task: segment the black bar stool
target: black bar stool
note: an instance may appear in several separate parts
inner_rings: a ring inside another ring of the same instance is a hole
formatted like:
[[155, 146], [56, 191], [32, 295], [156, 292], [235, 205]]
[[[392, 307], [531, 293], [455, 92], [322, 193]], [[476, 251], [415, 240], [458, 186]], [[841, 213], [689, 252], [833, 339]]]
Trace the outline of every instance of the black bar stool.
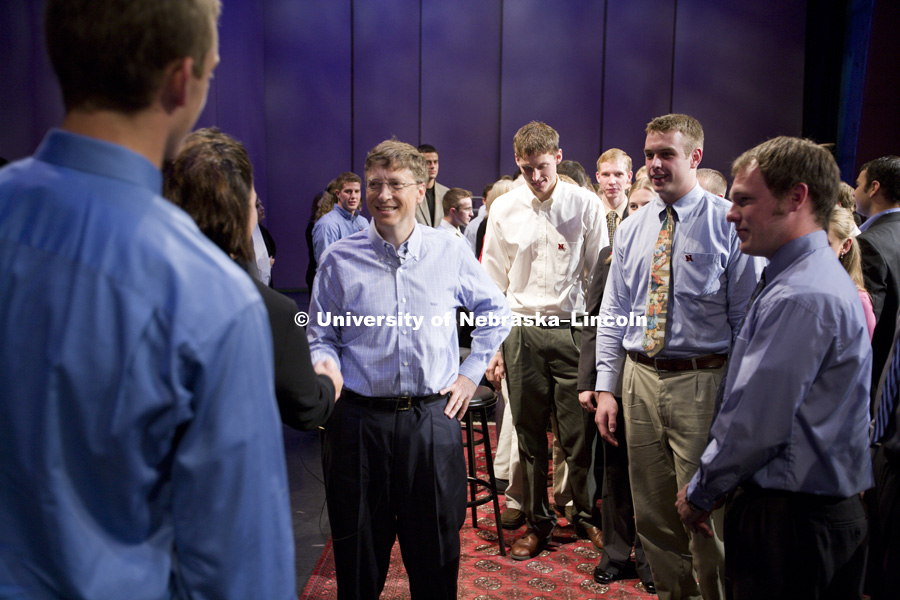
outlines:
[[[498, 497], [488, 425], [488, 409], [497, 404], [497, 397], [494, 391], [486, 386], [478, 386], [464, 417], [468, 464], [468, 475], [467, 479], [470, 490], [467, 508], [471, 508], [473, 528], [477, 529], [477, 507], [489, 502], [493, 503], [500, 553], [502, 557], [506, 555]], [[475, 455], [475, 446], [480, 443], [483, 445], [487, 472], [487, 479], [479, 478], [476, 468]], [[475, 427], [473, 415], [478, 416], [480, 420], [480, 427]], [[478, 497], [479, 490], [487, 490], [485, 495]]]

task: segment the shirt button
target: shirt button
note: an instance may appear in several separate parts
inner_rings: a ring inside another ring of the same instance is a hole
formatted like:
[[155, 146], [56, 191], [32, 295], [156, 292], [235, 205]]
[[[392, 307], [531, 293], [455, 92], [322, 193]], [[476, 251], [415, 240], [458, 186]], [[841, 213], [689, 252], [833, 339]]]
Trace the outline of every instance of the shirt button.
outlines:
[[408, 334], [407, 333], [407, 331], [405, 330], [401, 330], [401, 333], [404, 335]]
[[409, 363], [408, 362], [404, 362], [403, 365], [405, 366], [409, 366]]
[[405, 303], [407, 301], [406, 298], [403, 298], [402, 297], [401, 302]]

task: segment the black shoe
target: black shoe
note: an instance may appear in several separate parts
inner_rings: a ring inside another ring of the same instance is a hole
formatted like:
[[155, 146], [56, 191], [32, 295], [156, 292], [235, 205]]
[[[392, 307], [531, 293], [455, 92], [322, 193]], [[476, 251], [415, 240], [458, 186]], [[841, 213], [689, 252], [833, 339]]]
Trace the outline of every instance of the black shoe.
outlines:
[[[594, 581], [600, 584], [606, 585], [618, 580], [635, 578], [637, 574], [633, 565], [629, 565], [624, 567], [619, 567], [611, 563], [604, 570], [598, 563], [593, 572], [593, 577]], [[654, 591], [655, 594], [655, 586]]]
[[657, 592], [654, 582], [651, 580], [643, 581], [642, 579], [642, 584], [646, 592], [650, 594], [656, 594]]

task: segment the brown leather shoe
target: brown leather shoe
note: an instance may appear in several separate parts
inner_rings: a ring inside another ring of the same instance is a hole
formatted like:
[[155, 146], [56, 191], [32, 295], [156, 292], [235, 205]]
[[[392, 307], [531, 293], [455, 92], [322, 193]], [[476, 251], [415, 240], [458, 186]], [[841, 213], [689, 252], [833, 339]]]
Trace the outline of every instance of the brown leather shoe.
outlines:
[[518, 561], [527, 560], [536, 556], [543, 550], [551, 536], [541, 536], [533, 530], [528, 530], [525, 535], [517, 540], [511, 547], [510, 555], [513, 559]]
[[584, 527], [579, 537], [590, 539], [594, 547], [599, 550], [603, 550], [602, 531], [597, 527], [592, 525], [590, 526]]

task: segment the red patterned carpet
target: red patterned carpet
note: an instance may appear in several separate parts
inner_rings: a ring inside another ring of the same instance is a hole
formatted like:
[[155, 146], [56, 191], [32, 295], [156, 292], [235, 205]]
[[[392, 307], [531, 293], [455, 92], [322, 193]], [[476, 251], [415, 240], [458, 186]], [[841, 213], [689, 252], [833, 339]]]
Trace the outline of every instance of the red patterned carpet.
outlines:
[[[461, 531], [461, 564], [458, 598], [468, 600], [530, 600], [538, 598], [568, 599], [625, 599], [654, 597], [644, 591], [638, 579], [618, 581], [608, 585], [595, 584], [591, 573], [601, 557], [589, 541], [576, 540], [571, 526], [565, 525], [557, 528], [553, 543], [536, 558], [528, 561], [514, 561], [508, 556], [500, 556], [492, 511], [479, 506], [479, 529], [471, 528], [471, 515]], [[299, 600], [329, 600], [337, 597], [331, 542], [329, 542]], [[400, 555], [399, 546], [395, 544], [386, 586], [381, 598], [385, 600], [406, 600], [410, 598], [407, 578]], [[504, 535], [508, 549], [513, 539], [524, 531], [524, 527], [518, 531], [505, 531]]]
[[[601, 555], [588, 541], [576, 539], [571, 526], [562, 518], [551, 543], [537, 558], [525, 561], [516, 561], [499, 553], [492, 503], [478, 507], [478, 528], [473, 530], [470, 511], [461, 532], [461, 563], [458, 598], [468, 600], [529, 600], [547, 598], [566, 600], [571, 599], [611, 599], [654, 598], [643, 589], [638, 579], [618, 581], [608, 585], [597, 585], [592, 578], [592, 572]], [[331, 542], [329, 542], [304, 589], [299, 600], [331, 600], [337, 595]], [[395, 544], [386, 585], [381, 596], [382, 600], [406, 600], [410, 598], [407, 576], [402, 564], [399, 545]], [[504, 539], [508, 550], [514, 540], [524, 532], [524, 527], [517, 531], [504, 530]], [[484, 469], [483, 456], [477, 456], [479, 470]]]

